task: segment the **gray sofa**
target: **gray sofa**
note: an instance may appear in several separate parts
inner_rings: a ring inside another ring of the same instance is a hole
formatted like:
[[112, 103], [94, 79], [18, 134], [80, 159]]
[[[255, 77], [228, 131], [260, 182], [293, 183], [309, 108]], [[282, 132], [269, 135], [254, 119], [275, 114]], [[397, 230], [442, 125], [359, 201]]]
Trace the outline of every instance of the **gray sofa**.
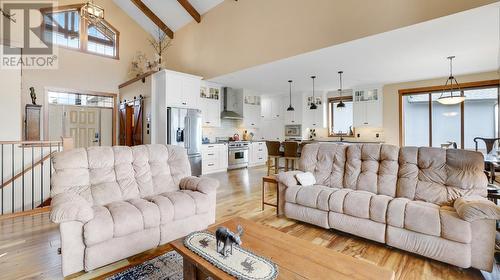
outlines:
[[216, 193], [218, 182], [212, 179], [192, 177], [186, 151], [182, 147], [159, 145], [145, 145], [132, 147], [94, 147], [86, 149], [79, 149], [58, 153], [53, 159], [54, 172], [52, 178], [52, 208], [50, 217], [53, 222], [60, 224], [63, 276], [83, 270], [88, 271], [161, 245], [186, 235], [193, 231], [205, 229], [215, 221]]
[[[404, 147], [400, 148], [392, 145], [364, 144], [347, 145], [326, 143], [307, 144], [303, 149], [299, 164], [300, 171], [283, 172], [278, 175], [280, 203], [279, 208], [287, 217], [316, 225], [328, 229], [332, 228], [437, 260], [464, 268], [472, 267], [488, 271], [492, 271], [495, 237], [495, 220], [500, 218], [500, 208], [486, 199], [487, 191], [487, 179], [483, 171], [484, 166], [482, 153], [453, 149]], [[301, 172], [311, 172], [316, 180], [316, 184], [311, 186], [301, 186], [295, 176]]]

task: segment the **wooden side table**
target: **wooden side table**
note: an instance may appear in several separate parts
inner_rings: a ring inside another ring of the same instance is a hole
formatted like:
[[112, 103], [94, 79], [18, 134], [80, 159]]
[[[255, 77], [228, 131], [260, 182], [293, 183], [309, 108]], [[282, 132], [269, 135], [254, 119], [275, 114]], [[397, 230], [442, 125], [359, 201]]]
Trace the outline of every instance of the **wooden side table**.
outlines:
[[[276, 207], [276, 215], [279, 215], [279, 195], [278, 182], [276, 176], [271, 175], [269, 176], [264, 176], [262, 179], [262, 211], [264, 210], [264, 206], [266, 205]], [[275, 184], [276, 186], [276, 194], [277, 200], [276, 204], [275, 204], [268, 202], [265, 201], [265, 187], [266, 183], [271, 184]]]

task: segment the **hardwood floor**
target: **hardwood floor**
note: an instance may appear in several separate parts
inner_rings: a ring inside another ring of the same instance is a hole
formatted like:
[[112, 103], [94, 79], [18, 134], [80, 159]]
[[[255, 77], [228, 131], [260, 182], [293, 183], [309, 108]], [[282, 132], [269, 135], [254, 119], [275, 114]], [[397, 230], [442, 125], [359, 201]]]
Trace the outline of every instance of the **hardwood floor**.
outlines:
[[[266, 173], [266, 168], [249, 168], [214, 174], [209, 176], [218, 179], [222, 185], [218, 191], [217, 220], [221, 221], [236, 216], [240, 216], [277, 229], [286, 233], [356, 258], [388, 268], [394, 271], [397, 279], [500, 279], [500, 267], [497, 263], [492, 273], [481, 272], [475, 269], [463, 269], [428, 259], [380, 244], [333, 230], [326, 230], [315, 226], [281, 217], [275, 217], [275, 208], [267, 206], [265, 211], [261, 211], [261, 179]], [[58, 227], [50, 222], [48, 212], [34, 216], [14, 218], [0, 221], [0, 279], [62, 279], [60, 268], [60, 257], [57, 252], [60, 244]], [[89, 273], [81, 273], [71, 276], [79, 279], [102, 278], [171, 250], [169, 245], [160, 247], [94, 271]], [[273, 188], [270, 189], [266, 199], [275, 199]]]

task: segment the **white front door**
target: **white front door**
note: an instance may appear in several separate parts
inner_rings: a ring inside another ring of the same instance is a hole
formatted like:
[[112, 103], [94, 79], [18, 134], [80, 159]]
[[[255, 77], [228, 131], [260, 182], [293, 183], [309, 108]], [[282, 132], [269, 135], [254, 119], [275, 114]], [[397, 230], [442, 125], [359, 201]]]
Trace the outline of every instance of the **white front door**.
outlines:
[[65, 132], [63, 134], [73, 138], [74, 144], [76, 148], [84, 147], [99, 146], [100, 144], [100, 109], [96, 108], [90, 108], [75, 106], [65, 106]]

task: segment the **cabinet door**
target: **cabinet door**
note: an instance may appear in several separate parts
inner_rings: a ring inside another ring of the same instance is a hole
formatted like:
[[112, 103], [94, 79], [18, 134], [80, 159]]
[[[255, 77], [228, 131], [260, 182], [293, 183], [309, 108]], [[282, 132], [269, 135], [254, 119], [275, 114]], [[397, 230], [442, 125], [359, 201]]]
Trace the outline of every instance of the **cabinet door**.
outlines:
[[244, 124], [245, 128], [258, 128], [260, 123], [261, 115], [261, 109], [259, 105], [244, 104]]
[[219, 157], [220, 161], [219, 162], [220, 166], [218, 167], [221, 169], [227, 169], [228, 167], [228, 149], [227, 145], [224, 144], [223, 146], [222, 144], [219, 150]]
[[353, 126], [356, 127], [366, 126], [367, 125], [366, 120], [366, 106], [365, 102], [355, 102], [357, 101], [353, 102]]
[[282, 98], [279, 96], [275, 97], [273, 97], [271, 101], [272, 115], [273, 118], [284, 118], [284, 104]]
[[182, 107], [182, 103], [181, 99], [182, 93], [182, 81], [179, 76], [170, 74], [169, 73], [166, 77], [166, 94], [167, 98], [166, 99], [167, 107]]
[[273, 118], [272, 111], [272, 100], [268, 98], [262, 98], [261, 103], [261, 117], [266, 120], [269, 120]]
[[181, 103], [180, 101], [182, 107], [193, 108], [197, 109], [198, 108], [199, 108], [198, 102], [200, 89], [200, 80], [192, 78], [190, 78], [182, 77], [182, 95], [180, 98]]
[[220, 127], [220, 107], [219, 100], [203, 98], [200, 98], [199, 103], [199, 108], [201, 109], [202, 113], [202, 123], [204, 127]]
[[380, 103], [379, 101], [367, 101], [369, 102], [365, 102], [366, 113], [365, 115], [366, 117], [365, 121], [366, 125], [367, 125], [371, 127], [381, 127], [383, 126], [382, 119], [382, 112], [381, 108]]

